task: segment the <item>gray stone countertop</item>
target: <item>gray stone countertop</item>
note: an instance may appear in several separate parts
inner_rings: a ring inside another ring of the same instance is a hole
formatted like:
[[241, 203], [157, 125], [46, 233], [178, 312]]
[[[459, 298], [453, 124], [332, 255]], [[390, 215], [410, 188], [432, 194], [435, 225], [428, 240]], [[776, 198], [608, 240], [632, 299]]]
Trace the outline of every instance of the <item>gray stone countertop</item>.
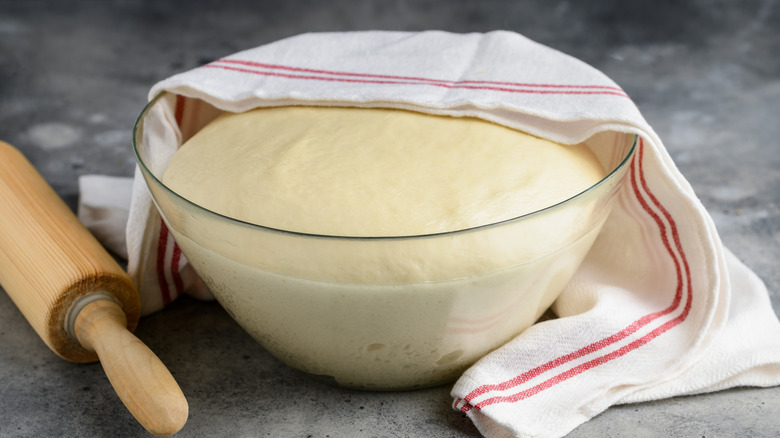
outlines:
[[[359, 29], [482, 31], [510, 29], [581, 59], [608, 74], [627, 91], [661, 138], [715, 220], [725, 244], [767, 283], [775, 312], [780, 311], [780, 122], [780, 2], [772, 0], [731, 2], [685, 1], [446, 1], [212, 1], [0, 1], [0, 138], [20, 148], [71, 207], [77, 202], [77, 177], [83, 174], [132, 175], [134, 163], [130, 145], [130, 130], [151, 86], [158, 80], [232, 53], [302, 32]], [[156, 352], [177, 378], [190, 403], [190, 418], [179, 437], [241, 436], [306, 437], [472, 437], [480, 435], [468, 419], [450, 408], [449, 386], [409, 392], [360, 392], [324, 385], [279, 363], [247, 336], [216, 303], [179, 299], [170, 308], [142, 319], [136, 335]], [[0, 297], [0, 437], [39, 437], [146, 436], [145, 432], [121, 405], [98, 364], [77, 365], [59, 359], [42, 343], [4, 292]], [[571, 432], [570, 437], [772, 437], [780, 435], [780, 388], [737, 388], [710, 394], [613, 407]]]

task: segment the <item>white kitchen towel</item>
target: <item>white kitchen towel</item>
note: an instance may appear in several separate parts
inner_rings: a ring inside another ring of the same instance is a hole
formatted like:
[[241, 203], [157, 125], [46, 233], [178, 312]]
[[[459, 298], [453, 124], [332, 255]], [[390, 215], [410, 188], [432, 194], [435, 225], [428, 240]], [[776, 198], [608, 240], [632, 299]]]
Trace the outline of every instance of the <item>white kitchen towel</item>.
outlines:
[[[552, 308], [560, 318], [539, 323], [471, 367], [453, 387], [453, 407], [469, 416], [486, 436], [560, 437], [611, 405], [721, 389], [736, 385], [780, 385], [780, 325], [770, 306], [765, 285], [724, 249], [711, 219], [630, 97], [605, 75], [578, 60], [510, 32], [455, 34], [443, 32], [371, 32], [305, 34], [235, 54], [167, 79], [153, 86], [149, 98], [167, 90], [167, 109], [158, 116], [159, 136], [170, 139], [155, 153], [171, 155], [179, 144], [220, 111], [244, 111], [255, 107], [298, 104], [405, 108], [435, 114], [478, 117], [563, 143], [577, 143], [604, 131], [638, 135], [638, 144], [614, 210], [580, 270]], [[144, 183], [137, 172], [127, 230], [129, 272], [141, 290], [145, 313], [157, 310], [188, 289], [203, 297], [207, 294], [155, 211]]]

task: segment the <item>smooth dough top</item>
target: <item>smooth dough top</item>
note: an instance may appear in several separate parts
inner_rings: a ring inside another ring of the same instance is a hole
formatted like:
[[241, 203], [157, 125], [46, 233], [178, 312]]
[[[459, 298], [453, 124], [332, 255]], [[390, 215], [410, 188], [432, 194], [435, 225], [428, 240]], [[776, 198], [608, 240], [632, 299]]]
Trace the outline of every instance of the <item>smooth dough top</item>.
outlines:
[[404, 110], [327, 107], [287, 106], [224, 114], [207, 125], [176, 151], [162, 182], [185, 198], [205, 208], [230, 217], [268, 227], [304, 233], [345, 236], [410, 236], [459, 230], [506, 220], [553, 205], [587, 189], [605, 176], [604, 170], [587, 145], [561, 145], [479, 119], [428, 115]]

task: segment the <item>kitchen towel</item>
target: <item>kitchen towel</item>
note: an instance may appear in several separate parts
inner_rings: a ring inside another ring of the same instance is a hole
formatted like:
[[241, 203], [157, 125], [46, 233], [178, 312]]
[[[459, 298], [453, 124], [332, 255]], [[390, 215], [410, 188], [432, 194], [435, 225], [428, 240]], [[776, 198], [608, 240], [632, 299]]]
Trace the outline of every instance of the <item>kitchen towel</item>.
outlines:
[[[473, 33], [368, 31], [364, 32], [304, 34], [235, 54], [161, 81], [150, 90], [150, 98], [167, 91], [167, 110], [158, 115], [161, 136], [170, 139], [156, 152], [170, 157], [181, 142], [221, 111], [238, 112], [261, 106], [297, 104], [403, 108], [435, 114], [478, 117], [563, 143], [575, 143], [608, 132], [639, 136], [615, 209], [579, 271], [552, 307], [558, 318], [539, 323], [476, 363], [453, 385], [453, 408], [468, 415], [485, 436], [557, 437], [563, 435], [614, 404], [711, 391], [738, 385], [780, 385], [780, 327], [762, 282], [724, 248], [711, 219], [630, 97], [614, 82], [589, 65], [512, 32]], [[136, 173], [127, 228], [128, 271], [142, 292], [145, 313], [157, 310], [184, 292], [207, 298], [208, 293], [170, 235], [153, 206], [140, 174]]]

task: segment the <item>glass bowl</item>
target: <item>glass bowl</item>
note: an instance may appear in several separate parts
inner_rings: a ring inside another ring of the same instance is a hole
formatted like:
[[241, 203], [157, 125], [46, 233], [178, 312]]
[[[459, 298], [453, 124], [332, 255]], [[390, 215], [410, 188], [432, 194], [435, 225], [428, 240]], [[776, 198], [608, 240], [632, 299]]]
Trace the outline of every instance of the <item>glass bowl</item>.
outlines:
[[341, 386], [372, 390], [394, 390], [427, 387], [454, 381], [468, 366], [528, 328], [545, 312], [569, 281], [593, 243], [610, 212], [635, 147], [636, 137], [618, 133], [599, 133], [587, 141], [608, 171], [605, 178], [580, 194], [539, 211], [499, 223], [439, 234], [398, 237], [358, 237], [303, 234], [247, 223], [218, 214], [187, 201], [160, 182], [163, 174], [182, 137], [175, 122], [175, 96], [164, 94], [151, 101], [139, 116], [134, 131], [134, 149], [138, 163], [156, 206], [181, 250], [221, 305], [259, 343], [284, 363]]

